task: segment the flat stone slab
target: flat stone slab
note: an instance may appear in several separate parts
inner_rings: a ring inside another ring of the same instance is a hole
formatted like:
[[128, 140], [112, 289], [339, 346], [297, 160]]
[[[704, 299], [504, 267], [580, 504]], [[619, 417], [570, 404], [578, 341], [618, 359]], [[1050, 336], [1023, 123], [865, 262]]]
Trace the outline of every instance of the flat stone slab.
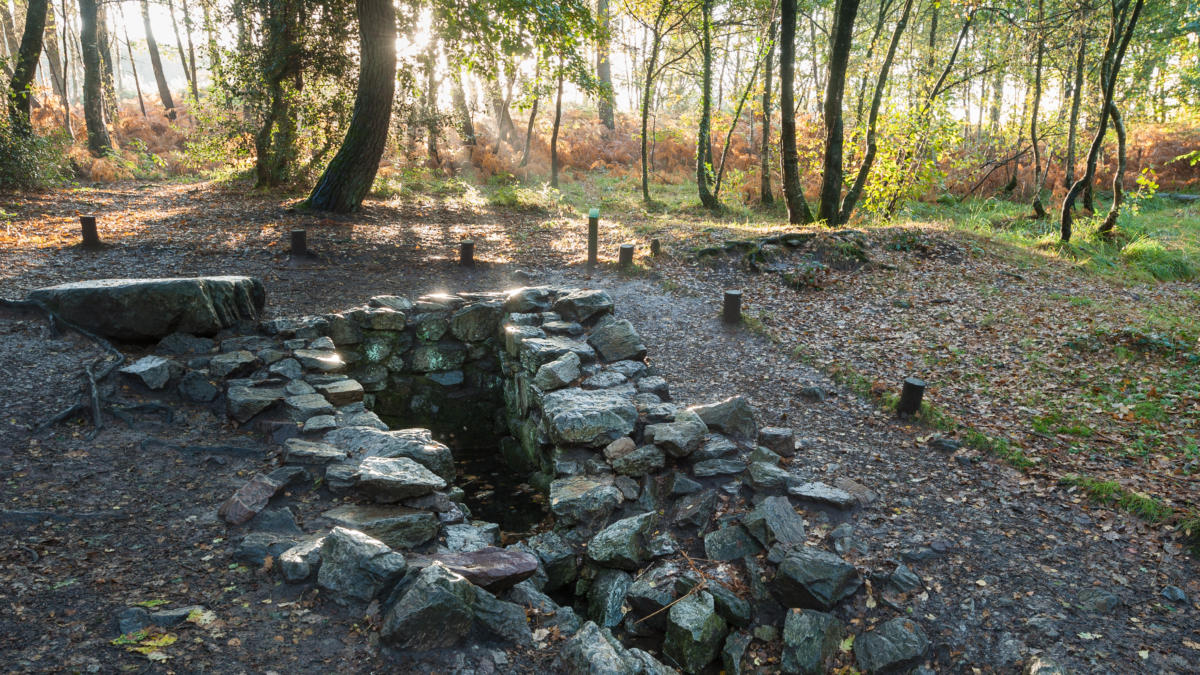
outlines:
[[850, 509], [858, 504], [858, 499], [847, 491], [819, 482], [810, 482], [788, 487], [788, 494], [801, 500], [832, 505], [842, 509]]
[[534, 575], [538, 567], [539, 562], [536, 556], [524, 552], [493, 547], [487, 547], [475, 551], [465, 552], [442, 552], [431, 555], [409, 554], [406, 558], [410, 567], [421, 569], [436, 562], [440, 563], [448, 569], [464, 577], [473, 583], [493, 593], [499, 593]]
[[27, 297], [45, 304], [65, 319], [106, 337], [130, 341], [146, 341], [157, 340], [177, 332], [199, 335], [212, 335], [243, 320], [258, 321], [265, 302], [265, 289], [260, 279], [243, 276], [215, 276], [211, 277], [140, 279], [105, 279], [68, 283], [34, 290]]

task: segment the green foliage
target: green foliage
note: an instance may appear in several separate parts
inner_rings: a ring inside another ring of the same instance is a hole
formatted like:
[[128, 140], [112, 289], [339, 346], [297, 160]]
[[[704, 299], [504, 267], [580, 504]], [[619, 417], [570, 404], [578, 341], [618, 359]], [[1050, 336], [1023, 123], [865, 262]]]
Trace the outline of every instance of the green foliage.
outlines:
[[34, 133], [28, 134], [19, 133], [13, 129], [8, 115], [0, 112], [0, 190], [40, 189], [62, 181], [66, 176], [66, 167], [64, 157], [66, 139], [57, 134], [45, 136]]
[[538, 189], [534, 189], [518, 185], [503, 185], [489, 195], [489, 202], [494, 206], [503, 207], [525, 212], [545, 213], [556, 211], [560, 205], [561, 196], [557, 189], [545, 185]]

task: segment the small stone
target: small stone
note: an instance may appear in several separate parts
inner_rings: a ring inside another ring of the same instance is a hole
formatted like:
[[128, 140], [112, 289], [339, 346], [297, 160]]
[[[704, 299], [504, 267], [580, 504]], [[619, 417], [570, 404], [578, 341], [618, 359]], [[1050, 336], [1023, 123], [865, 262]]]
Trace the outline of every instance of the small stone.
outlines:
[[324, 537], [318, 537], [301, 542], [290, 548], [279, 556], [279, 568], [285, 581], [289, 583], [300, 583], [306, 581], [319, 569], [321, 560], [320, 553]]
[[325, 443], [312, 442], [293, 438], [285, 441], [284, 464], [319, 466], [346, 459], [346, 452]]
[[691, 456], [696, 462], [721, 458], [736, 453], [738, 449], [737, 445], [725, 437], [719, 434], [710, 434], [705, 437], [701, 446]]
[[757, 461], [751, 463], [747, 469], [747, 474], [751, 485], [757, 489], [764, 490], [776, 490], [784, 488], [790, 479], [789, 473], [784, 469], [768, 462]]
[[897, 672], [916, 663], [928, 648], [929, 644], [924, 632], [918, 624], [908, 618], [894, 618], [858, 636], [854, 643], [853, 648], [856, 662], [866, 673], [887, 672]]
[[641, 393], [651, 394], [657, 396], [661, 401], [670, 401], [669, 385], [665, 378], [658, 376], [642, 377], [637, 383], [637, 390]]
[[256, 474], [232, 496], [222, 504], [218, 511], [218, 515], [227, 522], [234, 525], [239, 525], [250, 520], [262, 510], [282, 486], [276, 481], [263, 474]]
[[603, 568], [596, 575], [588, 592], [588, 616], [602, 626], [610, 628], [620, 624], [624, 617], [625, 611], [623, 607], [627, 593], [632, 583], [632, 576], [628, 573], [614, 568]]
[[624, 501], [621, 493], [606, 479], [582, 476], [572, 476], [552, 481], [549, 493], [550, 509], [558, 524], [568, 527], [577, 523], [586, 525], [604, 521], [617, 505]]
[[672, 473], [671, 489], [670, 494], [673, 496], [680, 496], [692, 494], [700, 491], [703, 487], [701, 484], [678, 472]]
[[611, 371], [602, 371], [582, 381], [581, 386], [586, 389], [603, 389], [615, 387], [625, 384], [628, 380], [625, 376], [619, 373]]
[[1121, 604], [1119, 598], [1110, 592], [1099, 588], [1086, 588], [1078, 593], [1077, 597], [1077, 601], [1080, 606], [1087, 610], [1102, 613], [1107, 613], [1113, 611]]
[[848, 492], [820, 482], [810, 482], [788, 487], [788, 494], [798, 499], [805, 501], [832, 505], [842, 509], [850, 509], [858, 504], [858, 499]]
[[804, 519], [796, 511], [786, 497], [774, 496], [765, 499], [749, 514], [742, 519], [743, 525], [766, 549], [779, 544], [786, 547], [795, 547], [804, 543], [806, 536]]
[[804, 398], [818, 402], [824, 401], [828, 398], [828, 394], [822, 387], [816, 386], [807, 386], [799, 389], [799, 395]]
[[360, 532], [336, 526], [323, 540], [320, 549], [321, 565], [318, 574], [318, 585], [336, 596], [364, 601], [368, 601], [391, 586], [402, 577], [407, 567], [405, 559], [402, 555], [393, 551], [383, 543]]
[[363, 400], [364, 392], [362, 385], [354, 379], [344, 379], [336, 381], [314, 385], [316, 390], [321, 393], [332, 405], [339, 407], [358, 402]]
[[1187, 603], [1187, 595], [1180, 587], [1169, 585], [1164, 587], [1161, 593], [1162, 597], [1172, 602], [1183, 604]]
[[394, 549], [407, 550], [421, 545], [433, 539], [438, 532], [439, 520], [435, 514], [425, 511], [401, 507], [389, 506], [346, 504], [325, 512], [322, 517], [340, 526], [363, 532]]
[[294, 356], [304, 368], [326, 373], [339, 371], [345, 367], [345, 362], [335, 350], [321, 350], [299, 349], [294, 351]]
[[494, 523], [477, 521], [470, 523], [463, 523], [444, 526], [445, 540], [444, 550], [451, 552], [469, 552], [491, 547], [499, 543], [499, 526]]
[[410, 554], [406, 558], [410, 566], [420, 569], [436, 562], [451, 571], [461, 575], [472, 583], [493, 593], [500, 593], [533, 576], [538, 567], [538, 558], [533, 555], [518, 551], [489, 547], [467, 552], [441, 552], [430, 555]]
[[898, 592], [903, 593], [908, 593], [924, 586], [920, 577], [905, 565], [901, 564], [888, 576], [888, 587]]
[[206, 377], [202, 373], [195, 371], [189, 371], [181, 378], [178, 388], [181, 396], [194, 402], [205, 403], [213, 401], [220, 393], [217, 387]]
[[707, 477], [719, 475], [727, 475], [740, 473], [746, 469], [746, 464], [743, 460], [731, 459], [711, 459], [697, 462], [693, 467], [693, 474], [697, 477]]
[[759, 553], [762, 548], [743, 526], [735, 524], [723, 527], [707, 534], [704, 539], [706, 557], [712, 560], [722, 561], [739, 559]]
[[367, 304], [372, 307], [380, 307], [390, 309], [397, 312], [408, 312], [413, 310], [414, 306], [413, 302], [403, 296], [391, 295], [381, 295], [372, 297]]
[[654, 445], [644, 445], [612, 461], [613, 470], [620, 474], [629, 476], [640, 477], [657, 471], [665, 466], [665, 454], [660, 448]]
[[624, 360], [628, 359], [641, 360], [645, 357], [647, 350], [636, 330], [628, 320], [610, 320], [606, 319], [607, 323], [603, 322], [592, 331], [587, 341], [599, 354], [605, 362]]
[[303, 422], [316, 415], [329, 415], [335, 412], [334, 407], [320, 394], [313, 393], [285, 397], [284, 402], [287, 413], [294, 421]]
[[650, 558], [646, 545], [648, 531], [657, 525], [657, 515], [652, 512], [619, 520], [604, 528], [589, 541], [587, 550], [589, 558], [600, 565], [634, 571]]
[[707, 427], [696, 414], [686, 411], [676, 416], [676, 422], [648, 425], [645, 430], [646, 437], [655, 444], [663, 448], [667, 453], [676, 458], [688, 456], [697, 449], [708, 432]]
[[762, 446], [783, 457], [790, 457], [795, 455], [795, 436], [792, 429], [779, 427], [763, 427], [758, 434], [757, 443]]
[[527, 287], [511, 291], [506, 298], [503, 305], [504, 311], [511, 313], [541, 312], [550, 309], [552, 302], [552, 293], [548, 287]]
[[802, 546], [790, 552], [780, 565], [772, 585], [774, 593], [785, 606], [817, 609], [828, 611], [841, 600], [852, 595], [862, 584], [855, 567], [831, 553], [809, 546]]
[[605, 458], [611, 462], [616, 460], [632, 452], [636, 449], [636, 445], [632, 439], [628, 437], [622, 437], [612, 442], [605, 447], [603, 451]]
[[700, 671], [717, 657], [727, 632], [726, 623], [716, 614], [712, 595], [703, 590], [672, 605], [669, 611], [666, 635], [662, 651], [687, 673], [696, 673]]
[[244, 423], [282, 399], [286, 396], [286, 391], [280, 388], [261, 386], [230, 386], [226, 394], [227, 411], [229, 415], [239, 422]]
[[316, 415], [306, 420], [302, 428], [303, 433], [317, 433], [337, 428], [336, 417], [333, 415]]
[[581, 362], [577, 353], [569, 352], [539, 367], [534, 377], [534, 384], [540, 389], [548, 392], [568, 385], [580, 377], [580, 366]]
[[607, 390], [584, 390], [572, 388], [548, 393], [542, 400], [543, 422], [551, 439], [556, 443], [585, 445], [591, 447], [601, 447], [632, 432], [638, 416], [636, 408], [628, 398]]
[[183, 333], [173, 333], [163, 338], [155, 347], [155, 352], [159, 354], [174, 355], [186, 355], [209, 354], [216, 346], [214, 340]]
[[465, 342], [478, 342], [497, 335], [498, 329], [502, 314], [502, 309], [498, 303], [475, 303], [466, 306], [453, 314], [450, 320], [450, 331], [454, 337]]
[[578, 572], [578, 561], [575, 551], [556, 532], [547, 532], [535, 535], [526, 540], [526, 544], [540, 560], [546, 575], [545, 591], [550, 592], [563, 587], [575, 580]]
[[575, 290], [559, 298], [553, 305], [554, 311], [560, 314], [565, 320], [583, 322], [598, 316], [611, 312], [614, 306], [613, 298], [605, 291], [601, 290]]
[[309, 384], [302, 380], [297, 379], [288, 382], [285, 386], [285, 391], [291, 396], [296, 396], [310, 394], [315, 394], [316, 390]]
[[386, 503], [393, 503], [407, 498], [420, 496], [445, 487], [446, 481], [412, 459], [405, 457], [391, 458], [367, 457], [359, 464], [357, 488], [376, 501]]
[[747, 648], [752, 640], [751, 634], [744, 631], [737, 631], [729, 634], [725, 641], [721, 656], [725, 672], [729, 675], [742, 675], [741, 662]]
[[158, 356], [146, 356], [124, 367], [120, 368], [119, 372], [130, 376], [138, 380], [151, 390], [158, 390], [164, 388], [172, 378], [177, 376], [184, 369], [179, 364], [172, 360]]
[[235, 550], [233, 556], [234, 560], [256, 567], [262, 567], [266, 562], [267, 558], [277, 559], [296, 544], [297, 535], [291, 534], [285, 534], [270, 532], [251, 532], [242, 538]]
[[446, 445], [433, 440], [431, 432], [426, 429], [406, 429], [391, 431], [363, 426], [344, 426], [326, 434], [322, 440], [346, 452], [350, 457], [410, 458], [449, 482], [454, 480], [456, 472], [451, 451]]
[[672, 522], [676, 525], [700, 529], [706, 526], [711, 519], [715, 511], [717, 502], [717, 493], [713, 490], [703, 490], [686, 495], [677, 501]]
[[257, 357], [249, 351], [241, 350], [213, 356], [209, 362], [209, 370], [211, 375], [220, 378], [224, 378], [250, 372], [257, 361]]
[[748, 440], [756, 439], [757, 435], [757, 425], [754, 412], [748, 402], [742, 396], [736, 396], [717, 403], [693, 407], [689, 409], [698, 414], [709, 428], [718, 431]]
[[268, 367], [268, 371], [272, 374], [287, 378], [293, 380], [303, 377], [303, 368], [298, 360], [291, 358], [286, 358], [272, 364]]

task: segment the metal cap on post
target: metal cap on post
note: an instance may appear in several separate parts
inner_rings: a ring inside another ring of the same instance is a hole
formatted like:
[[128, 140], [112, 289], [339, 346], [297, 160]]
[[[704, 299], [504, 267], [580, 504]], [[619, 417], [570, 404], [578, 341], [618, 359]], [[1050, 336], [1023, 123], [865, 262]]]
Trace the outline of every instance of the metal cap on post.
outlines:
[[459, 247], [460, 265], [466, 267], [474, 267], [474, 240], [462, 240]]
[[722, 317], [723, 321], [728, 324], [736, 324], [741, 323], [742, 317], [741, 312], [742, 290], [724, 290], [724, 295]]
[[896, 408], [897, 414], [902, 416], [913, 415], [919, 411], [923, 396], [924, 391], [926, 387], [926, 382], [916, 377], [908, 377], [903, 382], [902, 390], [900, 398]]
[[635, 248], [633, 244], [622, 244], [619, 249], [618, 264], [621, 269], [630, 269], [633, 264], [634, 252]]
[[81, 227], [82, 246], [89, 248], [95, 248], [100, 246], [101, 242], [98, 234], [97, 221], [95, 216], [87, 215], [81, 215], [79, 219]]
[[293, 229], [290, 234], [291, 246], [290, 254], [293, 259], [303, 258], [308, 256], [306, 230], [302, 229]]
[[589, 213], [588, 220], [588, 225], [587, 244], [588, 248], [587, 267], [589, 271], [595, 268], [598, 263], [598, 229], [600, 213], [598, 208], [592, 208]]

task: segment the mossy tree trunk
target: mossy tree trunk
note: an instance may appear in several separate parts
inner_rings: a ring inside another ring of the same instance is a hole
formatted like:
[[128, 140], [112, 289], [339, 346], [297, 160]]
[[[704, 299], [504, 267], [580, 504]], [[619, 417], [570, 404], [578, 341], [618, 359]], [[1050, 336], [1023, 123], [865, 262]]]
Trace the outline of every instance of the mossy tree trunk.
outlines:
[[390, 0], [356, 0], [360, 34], [360, 72], [353, 115], [343, 144], [318, 181], [307, 201], [309, 208], [338, 212], [349, 212], [360, 206], [371, 187], [387, 141], [395, 84], [397, 28], [395, 10]]
[[78, 0], [80, 16], [80, 42], [84, 72], [83, 90], [84, 112], [87, 134], [87, 143], [89, 151], [93, 156], [100, 157], [112, 152], [112, 143], [104, 118], [104, 105], [102, 67], [97, 31], [98, 17], [98, 0]]
[[772, 81], [773, 77], [773, 62], [777, 24], [776, 19], [772, 18], [768, 27], [763, 86], [762, 103], [762, 138], [760, 156], [760, 204], [765, 205], [770, 205], [774, 203], [771, 185], [771, 139], [770, 130]]
[[158, 46], [153, 33], [149, 12], [148, 0], [141, 0], [141, 10], [148, 51], [161, 102], [169, 119], [175, 119], [176, 114], [172, 95], [167, 81], [164, 72]]
[[835, 12], [835, 20], [831, 40], [826, 93], [824, 104], [824, 112], [826, 133], [821, 190], [817, 217], [829, 226], [836, 226], [840, 223], [841, 194], [844, 171], [843, 164], [843, 102], [847, 69], [852, 45], [853, 29], [859, 5], [859, 0], [839, 0]]
[[10, 83], [10, 106], [9, 111], [13, 126], [20, 133], [28, 133], [32, 131], [30, 116], [31, 112], [32, 86], [38, 62], [42, 51], [48, 5], [48, 0], [29, 0], [27, 9], [23, 34], [16, 60], [12, 79]]
[[799, 172], [799, 157], [796, 140], [795, 105], [794, 92], [795, 38], [797, 9], [796, 0], [781, 0], [780, 65], [781, 91], [781, 123], [780, 136], [784, 195], [789, 214], [789, 223], [804, 224], [812, 222], [812, 215], [804, 198]]
[[711, 210], [719, 209], [719, 203], [712, 190], [713, 169], [711, 155], [712, 65], [711, 22], [712, 0], [701, 0], [702, 20], [701, 51], [702, 65], [701, 111], [697, 136], [697, 148], [696, 173], [699, 197], [703, 206]]

